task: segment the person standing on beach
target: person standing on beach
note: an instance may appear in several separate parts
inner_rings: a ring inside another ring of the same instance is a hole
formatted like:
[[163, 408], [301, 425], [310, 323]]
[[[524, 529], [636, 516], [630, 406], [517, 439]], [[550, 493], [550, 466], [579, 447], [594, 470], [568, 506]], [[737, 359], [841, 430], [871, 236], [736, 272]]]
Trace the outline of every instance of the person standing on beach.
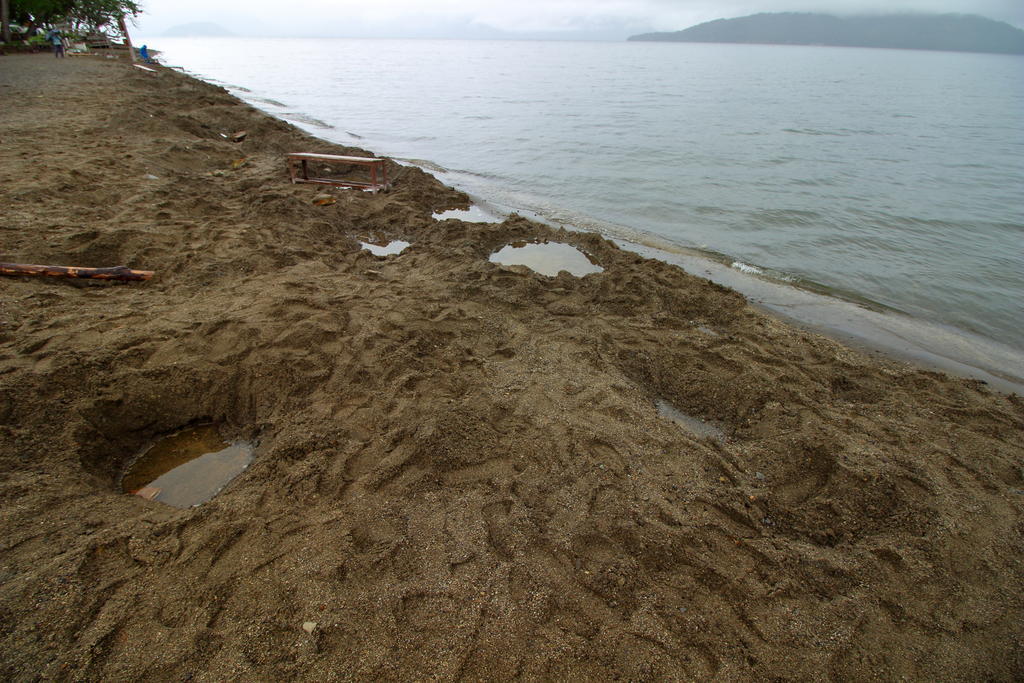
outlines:
[[65, 53], [62, 34], [58, 29], [51, 29], [47, 35], [47, 39], [53, 44], [55, 57], [60, 58], [65, 58]]

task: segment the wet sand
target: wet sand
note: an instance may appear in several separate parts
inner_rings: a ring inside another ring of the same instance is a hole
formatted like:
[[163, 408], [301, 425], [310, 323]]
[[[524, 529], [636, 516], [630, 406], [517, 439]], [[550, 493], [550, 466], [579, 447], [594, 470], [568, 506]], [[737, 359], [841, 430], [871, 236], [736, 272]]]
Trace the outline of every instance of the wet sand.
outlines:
[[[367, 153], [317, 140], [240, 102], [220, 89], [163, 69], [153, 76], [116, 61], [25, 55], [0, 58], [0, 261], [86, 266], [124, 265], [157, 272], [148, 283], [102, 284], [51, 279], [2, 278], [0, 287], [0, 675], [7, 679], [370, 680], [515, 678], [1016, 680], [1024, 675], [1024, 402], [981, 384], [865, 354], [765, 315], [732, 290], [621, 249], [597, 235], [559, 231], [517, 216], [492, 224], [433, 219], [433, 213], [468, 206], [468, 198], [415, 168], [394, 166], [397, 184], [387, 195], [334, 190], [335, 204], [313, 204], [322, 188], [289, 184], [284, 152]], [[224, 439], [257, 442], [254, 463], [210, 502], [186, 511], [120, 492], [123, 470], [148, 443], [185, 427], [213, 422]], [[488, 261], [506, 244], [544, 240], [574, 244], [605, 270], [583, 277], [548, 277]], [[400, 255], [374, 257], [360, 242], [409, 241]], [[720, 431], [709, 435], [663, 415], [666, 406]]]
[[741, 292], [756, 307], [805, 329], [822, 334], [870, 354], [881, 354], [925, 368], [979, 380], [998, 392], [1024, 396], [1024, 353], [1000, 343], [944, 325], [911, 317], [895, 311], [885, 311], [744, 273], [723, 264], [682, 249], [670, 250], [633, 243], [620, 243], [626, 248], [647, 257], [662, 260]]

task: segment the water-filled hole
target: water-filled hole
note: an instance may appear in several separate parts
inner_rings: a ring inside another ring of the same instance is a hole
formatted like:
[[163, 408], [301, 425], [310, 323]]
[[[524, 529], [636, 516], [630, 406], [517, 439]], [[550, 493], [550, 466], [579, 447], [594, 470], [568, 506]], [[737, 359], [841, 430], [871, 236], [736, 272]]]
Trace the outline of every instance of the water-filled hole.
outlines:
[[387, 242], [360, 242], [363, 249], [368, 251], [377, 256], [387, 256], [400, 254], [411, 245], [411, 243], [399, 240]]
[[499, 223], [503, 221], [503, 217], [491, 213], [476, 205], [472, 205], [468, 210], [455, 209], [432, 214], [434, 219], [440, 221], [450, 219], [457, 219], [465, 222], [476, 223]]
[[583, 252], [568, 244], [553, 242], [539, 242], [535, 243], [517, 242], [504, 247], [490, 256], [490, 261], [507, 266], [518, 265], [525, 266], [543, 275], [555, 276], [564, 270], [575, 276], [580, 277], [588, 274], [603, 272], [603, 268], [599, 266]]
[[659, 415], [674, 422], [695, 435], [702, 438], [709, 438], [719, 441], [724, 441], [726, 437], [725, 433], [714, 424], [686, 414], [682, 412], [666, 401], [658, 400], [656, 404]]
[[252, 444], [240, 441], [226, 443], [213, 424], [182, 431], [162, 439], [148, 448], [129, 466], [122, 479], [121, 486], [123, 491], [180, 508], [188, 508], [208, 501], [250, 465], [254, 457]]

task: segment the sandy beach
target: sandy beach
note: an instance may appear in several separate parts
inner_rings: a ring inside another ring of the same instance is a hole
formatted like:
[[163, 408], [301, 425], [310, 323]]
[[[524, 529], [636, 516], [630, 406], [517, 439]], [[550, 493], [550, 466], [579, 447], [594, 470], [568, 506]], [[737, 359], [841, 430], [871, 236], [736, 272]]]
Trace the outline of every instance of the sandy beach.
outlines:
[[[420, 680], [425, 679], [1018, 680], [1024, 676], [1024, 401], [983, 384], [868, 355], [759, 313], [732, 290], [627, 251], [594, 234], [560, 231], [514, 215], [498, 225], [433, 219], [434, 212], [468, 207], [468, 197], [416, 168], [391, 164], [393, 191], [377, 194], [290, 184], [284, 153], [371, 154], [318, 140], [214, 87], [162, 67], [153, 75], [116, 60], [42, 55], [0, 56], [0, 262], [152, 269], [148, 283], [103, 283], [52, 278], [0, 277], [0, 676], [7, 680]], [[120, 492], [124, 469], [147, 444], [186, 425], [216, 424], [223, 437], [258, 443], [252, 465], [206, 505], [182, 510]], [[584, 277], [542, 275], [489, 262], [490, 254], [513, 242], [545, 239], [574, 245], [605, 269]], [[410, 241], [401, 255], [378, 257], [361, 248], [360, 240]], [[659, 403], [719, 429], [702, 433], [661, 415]]]

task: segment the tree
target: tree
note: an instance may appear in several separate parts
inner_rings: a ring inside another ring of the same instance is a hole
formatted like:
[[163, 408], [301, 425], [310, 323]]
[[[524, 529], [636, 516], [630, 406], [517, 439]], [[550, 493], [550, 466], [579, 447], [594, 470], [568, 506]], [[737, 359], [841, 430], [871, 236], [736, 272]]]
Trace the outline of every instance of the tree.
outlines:
[[[136, 16], [142, 11], [138, 3], [133, 0], [73, 0], [71, 9], [66, 18], [75, 28], [89, 30], [97, 30], [109, 24], [117, 25], [118, 21], [127, 16]], [[62, 0], [53, 0], [58, 2]]]
[[10, 16], [15, 22], [32, 26], [48, 23], [59, 19], [70, 11], [75, 3], [75, 0], [10, 0]]
[[31, 27], [65, 23], [74, 31], [84, 33], [95, 31], [112, 24], [116, 26], [119, 19], [126, 16], [136, 16], [142, 11], [136, 0], [2, 0], [10, 3], [11, 17], [14, 21], [26, 24]]

